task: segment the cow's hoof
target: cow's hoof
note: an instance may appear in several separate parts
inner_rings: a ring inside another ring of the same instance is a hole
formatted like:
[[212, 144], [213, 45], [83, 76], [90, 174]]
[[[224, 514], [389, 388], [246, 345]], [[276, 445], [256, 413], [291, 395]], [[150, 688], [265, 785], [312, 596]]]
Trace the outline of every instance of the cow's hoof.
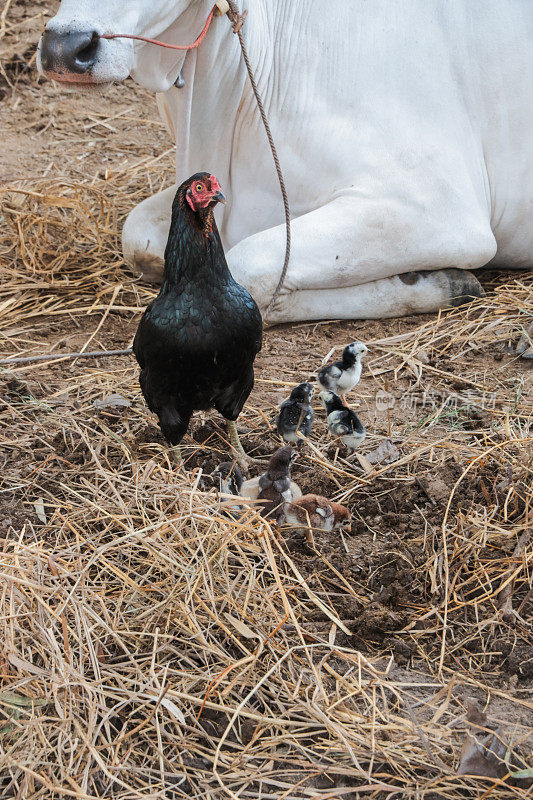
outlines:
[[450, 268], [442, 270], [443, 275], [445, 275], [449, 283], [450, 303], [452, 307], [460, 306], [477, 298], [483, 297], [485, 293], [480, 283], [473, 273], [467, 270]]
[[517, 346], [516, 350], [517, 354], [527, 359], [533, 359], [533, 322], [529, 327], [524, 333], [521, 337]]

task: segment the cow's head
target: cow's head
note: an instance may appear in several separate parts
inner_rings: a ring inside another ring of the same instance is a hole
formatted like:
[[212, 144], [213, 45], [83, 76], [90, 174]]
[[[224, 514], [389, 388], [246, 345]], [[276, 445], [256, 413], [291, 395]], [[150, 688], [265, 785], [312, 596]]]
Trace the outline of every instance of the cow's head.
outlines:
[[62, 0], [58, 13], [49, 21], [39, 43], [38, 54], [38, 68], [45, 76], [61, 83], [88, 86], [100, 85], [123, 80], [130, 75], [148, 88], [163, 92], [177, 79], [185, 54], [141, 43], [136, 45], [129, 39], [101, 39], [102, 34], [123, 33], [153, 37], [165, 35], [166, 40], [182, 44], [189, 41], [186, 37], [192, 35], [191, 42], [198, 33], [197, 26], [205, 11], [204, 21], [212, 4], [207, 0]]

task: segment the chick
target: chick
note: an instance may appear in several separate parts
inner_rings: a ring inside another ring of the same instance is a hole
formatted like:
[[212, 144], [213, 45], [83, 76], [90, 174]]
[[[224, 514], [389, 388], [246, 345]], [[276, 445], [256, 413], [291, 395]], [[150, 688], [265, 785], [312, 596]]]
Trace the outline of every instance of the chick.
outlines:
[[326, 411], [328, 428], [331, 433], [335, 436], [340, 437], [350, 452], [354, 452], [364, 440], [366, 436], [366, 430], [356, 413], [344, 405], [340, 397], [332, 392], [324, 391], [319, 394], [319, 398]]
[[285, 509], [285, 523], [296, 527], [309, 526], [322, 530], [332, 530], [334, 521], [333, 516], [333, 511], [329, 502], [325, 497], [313, 494], [307, 494], [298, 499], [286, 504]]
[[233, 494], [239, 497], [243, 483], [243, 476], [241, 471], [237, 464], [233, 462], [226, 461], [219, 464], [215, 469], [212, 474], [216, 486], [218, 486], [220, 492], [224, 494]]
[[283, 516], [284, 504], [292, 501], [291, 480], [290, 471], [292, 462], [297, 455], [290, 446], [285, 446], [277, 450], [270, 459], [267, 470], [259, 477], [259, 489], [258, 500], [264, 501], [260, 504], [268, 516], [273, 516], [278, 522]]
[[369, 350], [361, 341], [355, 341], [345, 347], [341, 360], [337, 361], [330, 365], [323, 367], [318, 373], [318, 382], [324, 390], [338, 394], [341, 398], [343, 405], [346, 405], [344, 395], [355, 387], [360, 380], [362, 369], [362, 359]]
[[285, 442], [300, 443], [301, 439], [298, 432], [307, 438], [311, 430], [314, 419], [314, 412], [310, 404], [310, 400], [314, 393], [314, 388], [310, 383], [304, 382], [295, 387], [292, 391], [288, 400], [282, 403], [277, 421], [277, 430]]
[[333, 502], [322, 496], [314, 494], [307, 494], [285, 505], [285, 524], [301, 527], [306, 525], [319, 530], [329, 531], [347, 526], [351, 523], [351, 513], [345, 506]]
[[351, 524], [351, 513], [345, 506], [333, 502], [322, 496], [314, 494], [307, 494], [298, 499], [286, 504], [284, 508], [284, 518], [285, 524], [306, 529], [306, 538], [309, 543], [314, 544], [312, 530], [331, 531], [346, 528]]
[[[257, 500], [259, 493], [259, 481], [261, 476], [257, 476], [257, 477], [245, 480], [242, 486], [240, 494], [243, 498], [251, 500]], [[298, 484], [291, 479], [290, 484], [290, 488], [293, 500], [302, 497], [302, 492]]]
[[[227, 461], [222, 463], [217, 466], [211, 475], [215, 486], [221, 494], [239, 496], [243, 482], [243, 475], [236, 463]], [[221, 513], [234, 518], [239, 516], [243, 509], [241, 505], [232, 503], [228, 504], [228, 498], [225, 498]]]

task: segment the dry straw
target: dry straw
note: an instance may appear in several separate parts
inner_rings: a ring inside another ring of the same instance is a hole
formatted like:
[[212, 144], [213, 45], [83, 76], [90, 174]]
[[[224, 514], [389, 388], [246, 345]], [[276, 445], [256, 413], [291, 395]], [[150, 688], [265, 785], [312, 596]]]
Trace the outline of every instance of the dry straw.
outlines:
[[[478, 432], [443, 427], [444, 409], [437, 407], [404, 437], [398, 459], [363, 476], [339, 456], [333, 464], [324, 430], [300, 458], [311, 471], [330, 468], [339, 498], [357, 508], [366, 492], [395, 491], [450, 461], [461, 467], [438, 528], [431, 524], [417, 544], [426, 555], [412, 571], [424, 588], [419, 606], [407, 608], [409, 621], [397, 633], [416, 653], [415, 670], [399, 670], [376, 643], [340, 637], [343, 626], [354, 627], [337, 605], [343, 594], [368, 607], [374, 593], [364, 579], [352, 583], [318, 551], [315, 570], [326, 582], [311, 580], [252, 507], [237, 521], [223, 514], [224, 500], [198, 488], [200, 472], [172, 473], [159, 444], [135, 445], [148, 417], [137, 392], [135, 365], [118, 360], [106, 364], [6, 372], [3, 443], [32, 467], [16, 477], [6, 472], [4, 491], [13, 491], [19, 505], [10, 507], [1, 553], [3, 689], [0, 696], [3, 796], [96, 798], [195, 797], [387, 797], [412, 796], [458, 798], [472, 780], [455, 774], [454, 765], [464, 729], [464, 695], [499, 698], [513, 749], [527, 750], [526, 714], [532, 710], [531, 697], [519, 687], [504, 689], [490, 661], [496, 639], [530, 642], [527, 593], [531, 585], [531, 407], [522, 386], [510, 403], [509, 384], [488, 374], [461, 371], [461, 386], [494, 395], [493, 408], [478, 423]], [[35, 352], [25, 346], [33, 320], [89, 319], [87, 338], [103, 314], [138, 315], [150, 292], [130, 286], [117, 247], [118, 212], [128, 197], [120, 175], [112, 185], [45, 182], [5, 190], [1, 311], [11, 353]], [[372, 345], [371, 369], [379, 381], [404, 376], [416, 392], [430, 374], [434, 386], [454, 395], [454, 362], [468, 350], [516, 341], [530, 307], [530, 280], [521, 276], [495, 288], [485, 299]], [[118, 391], [133, 404], [124, 418], [95, 413], [93, 399]], [[252, 441], [264, 437], [265, 411], [248, 407], [245, 420]], [[216, 432], [202, 452], [214, 460], [224, 458], [224, 443]], [[525, 797], [524, 788], [499, 783], [498, 798]], [[477, 497], [456, 506], [463, 486], [475, 484]], [[185, 451], [192, 457], [200, 446], [188, 438]], [[381, 439], [370, 434], [369, 449]]]

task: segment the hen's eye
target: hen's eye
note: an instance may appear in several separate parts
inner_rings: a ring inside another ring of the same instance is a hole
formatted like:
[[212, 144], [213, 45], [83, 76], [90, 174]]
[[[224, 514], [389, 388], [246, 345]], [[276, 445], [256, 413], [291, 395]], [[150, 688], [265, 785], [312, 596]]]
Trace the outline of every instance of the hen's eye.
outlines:
[[199, 183], [197, 183], [195, 187], [196, 191], [199, 192], [203, 191], [203, 184]]

